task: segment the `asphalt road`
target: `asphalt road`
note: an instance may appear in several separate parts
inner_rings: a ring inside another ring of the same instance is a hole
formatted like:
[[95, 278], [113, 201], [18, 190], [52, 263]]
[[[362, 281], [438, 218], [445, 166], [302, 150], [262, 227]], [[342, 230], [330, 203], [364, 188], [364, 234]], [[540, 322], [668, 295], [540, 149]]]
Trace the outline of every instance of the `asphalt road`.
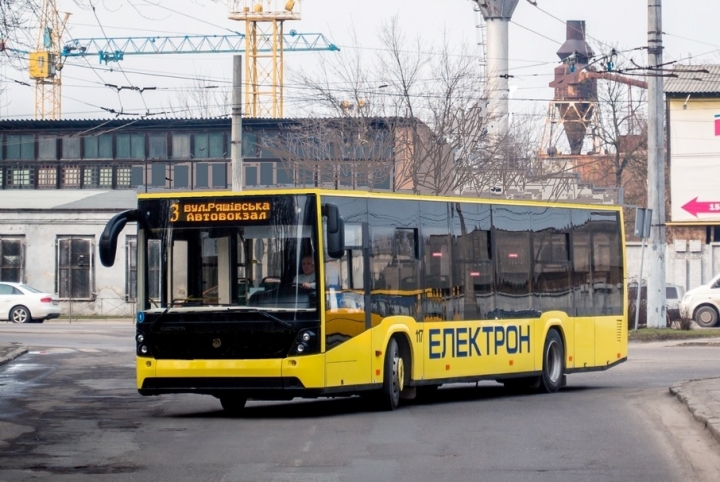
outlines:
[[720, 347], [631, 345], [629, 362], [606, 372], [568, 376], [568, 387], [553, 395], [513, 395], [494, 383], [443, 388], [433, 403], [408, 405], [393, 413], [370, 412], [359, 398], [284, 402], [249, 402], [244, 418], [228, 418], [213, 397], [188, 395], [141, 398], [134, 389], [133, 327], [130, 323], [50, 324], [37, 325], [0, 325], [0, 341], [23, 341], [30, 352], [0, 368], [0, 481], [50, 480], [57, 481], [297, 481], [506, 481], [716, 481], [720, 476], [720, 447], [689, 415], [684, 405], [669, 395], [667, 387], [681, 380], [717, 376]]

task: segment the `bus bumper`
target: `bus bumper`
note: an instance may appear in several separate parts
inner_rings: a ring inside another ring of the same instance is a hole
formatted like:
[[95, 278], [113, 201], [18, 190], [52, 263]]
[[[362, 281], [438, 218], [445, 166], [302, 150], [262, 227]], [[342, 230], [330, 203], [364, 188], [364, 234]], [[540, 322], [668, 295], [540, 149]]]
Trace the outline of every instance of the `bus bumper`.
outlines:
[[324, 355], [311, 355], [307, 356], [281, 359], [249, 360], [156, 360], [138, 357], [136, 365], [137, 369], [137, 389], [141, 395], [156, 395], [172, 393], [195, 393], [219, 396], [225, 393], [233, 393], [257, 399], [289, 399], [299, 396], [312, 396], [312, 392], [320, 393], [324, 386]]

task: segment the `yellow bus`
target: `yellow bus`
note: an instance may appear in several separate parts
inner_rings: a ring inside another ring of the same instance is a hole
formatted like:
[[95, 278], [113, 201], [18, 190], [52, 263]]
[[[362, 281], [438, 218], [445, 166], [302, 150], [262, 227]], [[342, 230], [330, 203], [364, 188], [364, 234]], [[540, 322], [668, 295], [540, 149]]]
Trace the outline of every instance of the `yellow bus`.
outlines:
[[297, 397], [365, 395], [377, 408], [396, 409], [402, 399], [411, 399], [448, 383], [495, 380], [508, 386], [555, 392], [566, 384], [566, 374], [607, 369], [627, 360], [627, 303], [622, 212], [618, 206], [590, 205], [306, 189], [233, 192], [140, 194], [137, 209], [120, 213], [108, 222], [99, 244], [101, 263], [112, 266], [120, 233], [128, 221], [137, 224], [137, 303], [136, 344], [137, 388], [140, 394], [194, 393], [216, 396], [227, 412], [240, 412], [248, 400], [287, 400]]

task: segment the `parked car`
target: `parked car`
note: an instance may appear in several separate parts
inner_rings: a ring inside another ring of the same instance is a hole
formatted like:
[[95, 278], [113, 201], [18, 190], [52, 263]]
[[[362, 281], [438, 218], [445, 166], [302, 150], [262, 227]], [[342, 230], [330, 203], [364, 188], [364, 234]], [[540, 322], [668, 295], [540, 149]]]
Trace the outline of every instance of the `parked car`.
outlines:
[[10, 321], [16, 323], [42, 322], [46, 319], [56, 318], [60, 316], [61, 311], [57, 297], [52, 294], [46, 293], [24, 284], [8, 282], [0, 282], [0, 320]]
[[720, 309], [720, 275], [716, 275], [709, 283], [687, 291], [683, 297], [680, 306], [680, 314], [683, 319], [693, 319], [700, 327], [712, 327], [718, 324]]
[[[681, 319], [680, 304], [685, 292], [684, 288], [680, 286], [671, 284], [666, 284], [666, 326], [670, 327], [673, 321]], [[637, 302], [637, 284], [632, 282], [628, 284], [628, 300], [629, 326], [634, 326], [635, 318], [635, 309]], [[647, 304], [647, 286], [643, 285], [641, 291], [641, 307], [638, 322], [639, 326], [646, 326], [647, 322], [646, 316]]]
[[684, 288], [678, 285], [666, 284], [666, 308], [668, 327], [670, 322], [681, 319], [680, 310], [680, 304], [685, 292]]

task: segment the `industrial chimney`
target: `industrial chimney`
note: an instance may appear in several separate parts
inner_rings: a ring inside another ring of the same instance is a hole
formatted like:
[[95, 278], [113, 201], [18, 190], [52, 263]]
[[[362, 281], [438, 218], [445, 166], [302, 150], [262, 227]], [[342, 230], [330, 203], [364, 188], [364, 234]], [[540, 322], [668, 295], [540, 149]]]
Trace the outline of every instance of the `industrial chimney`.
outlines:
[[570, 146], [571, 154], [580, 155], [586, 133], [587, 127], [593, 117], [595, 104], [597, 100], [597, 80], [580, 74], [588, 67], [590, 59], [595, 55], [585, 39], [585, 21], [566, 21], [566, 40], [556, 53], [563, 63], [554, 70], [554, 80], [548, 85], [555, 89], [553, 102], [557, 108]]
[[490, 131], [502, 137], [506, 135], [509, 129], [509, 120], [508, 116], [509, 106], [509, 39], [508, 28], [510, 20], [519, 0], [475, 0], [487, 26], [487, 84], [489, 103]]

